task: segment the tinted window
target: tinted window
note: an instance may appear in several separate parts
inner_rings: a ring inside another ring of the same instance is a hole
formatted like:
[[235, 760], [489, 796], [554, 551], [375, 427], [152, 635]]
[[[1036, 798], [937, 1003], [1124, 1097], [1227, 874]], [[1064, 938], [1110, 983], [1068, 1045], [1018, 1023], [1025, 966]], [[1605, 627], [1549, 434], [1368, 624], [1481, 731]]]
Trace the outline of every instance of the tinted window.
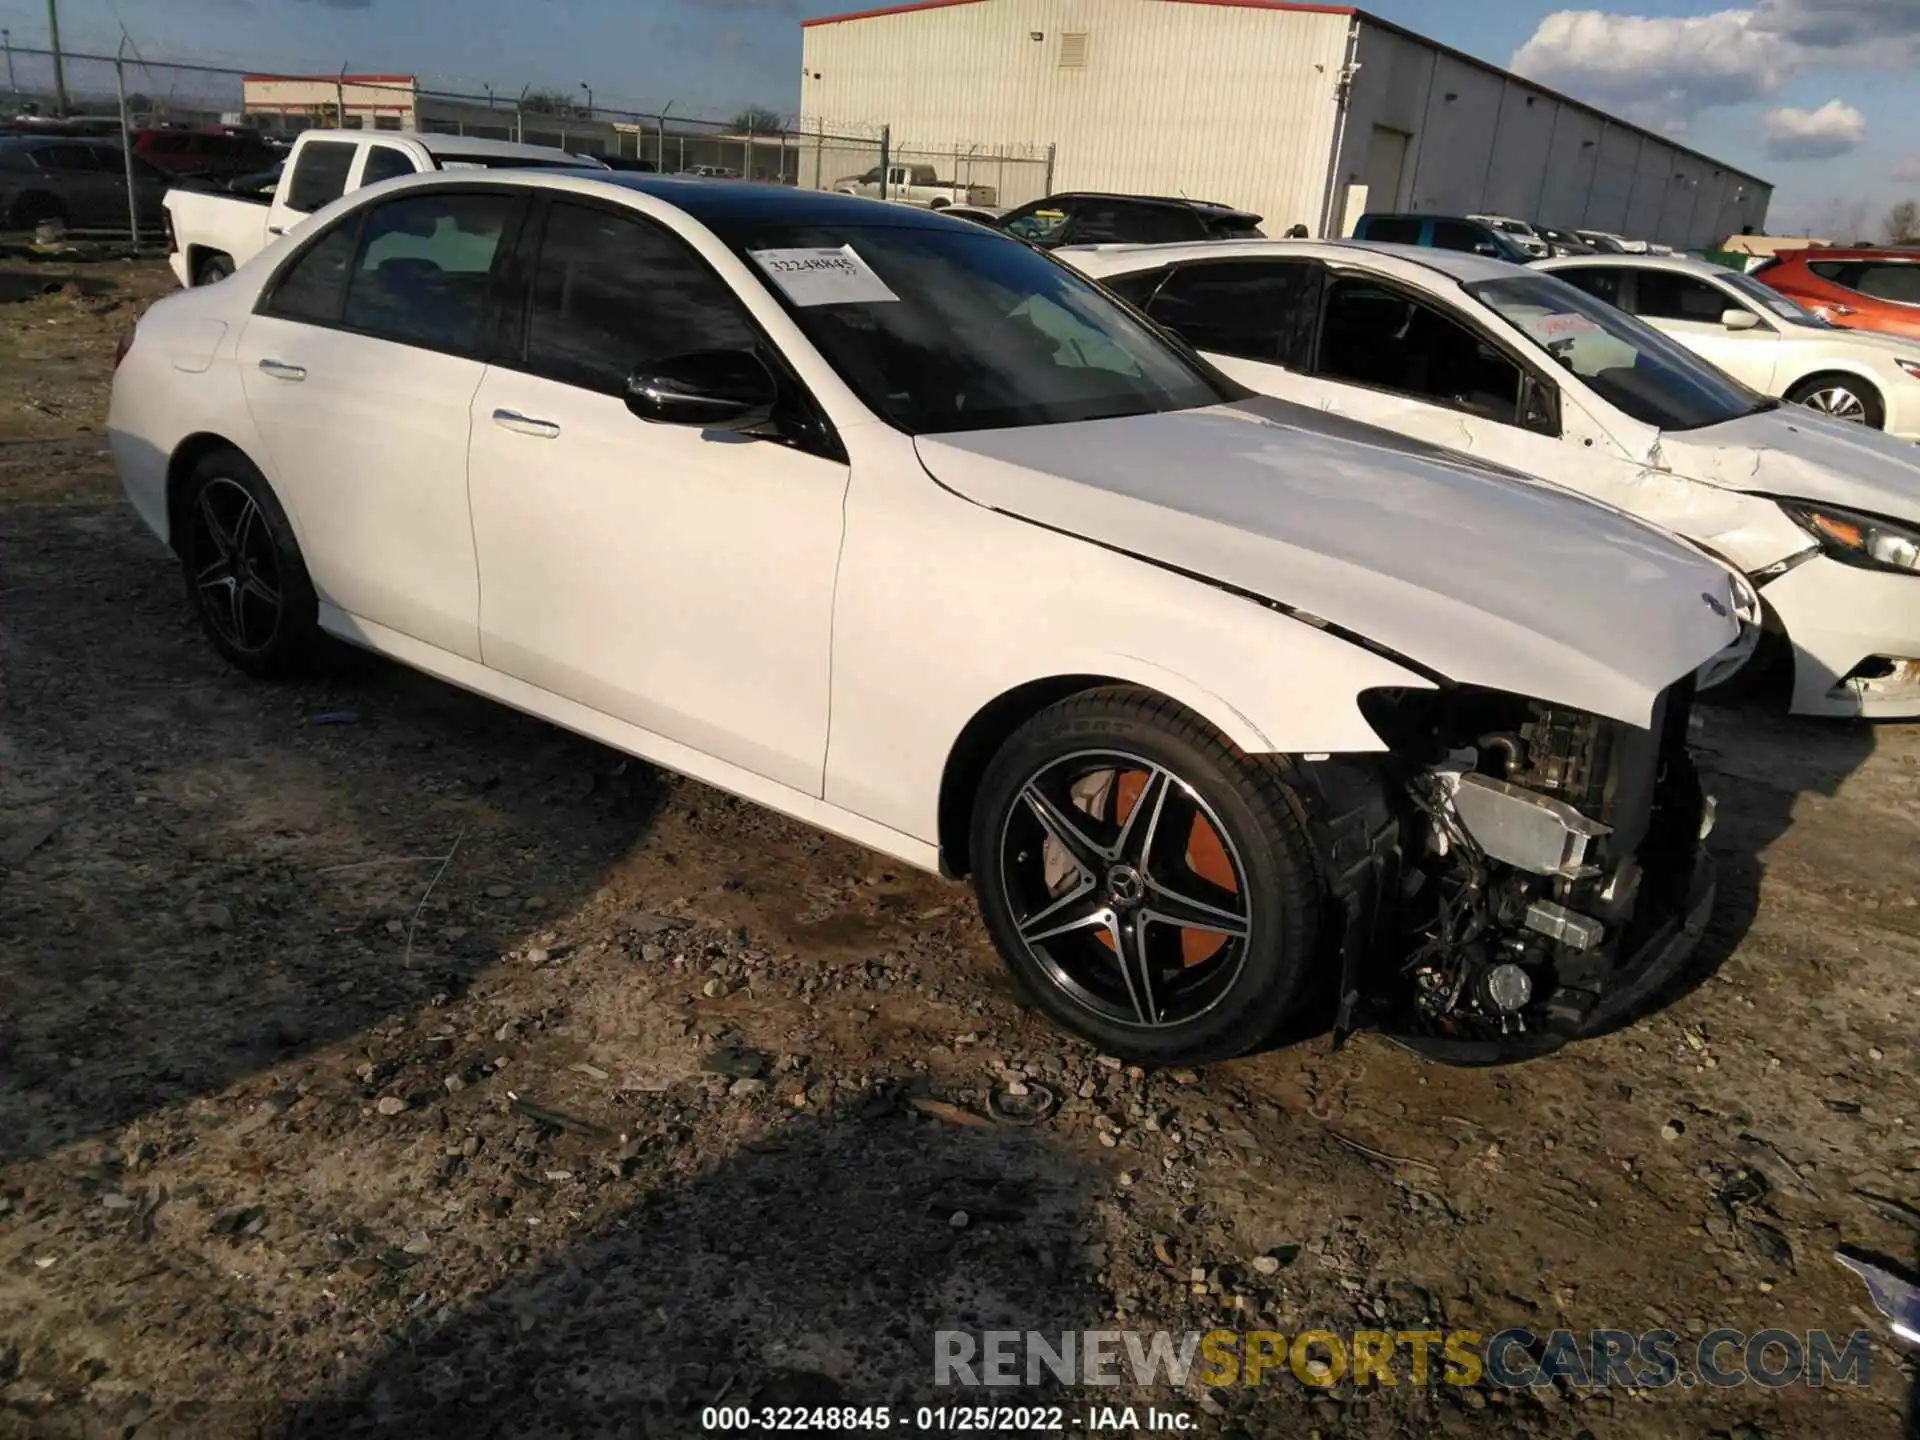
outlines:
[[1318, 374], [1396, 393], [1507, 423], [1515, 423], [1522, 375], [1517, 365], [1470, 330], [1425, 304], [1367, 280], [1340, 280], [1331, 285], [1320, 336]]
[[1309, 363], [1311, 341], [1320, 298], [1321, 266], [1301, 261], [1252, 261], [1191, 264], [1176, 270], [1154, 298], [1149, 314], [1201, 350], [1302, 368]]
[[551, 207], [536, 267], [526, 343], [526, 363], [534, 370], [570, 384], [618, 394], [630, 374], [643, 362], [690, 351], [755, 348], [757, 335], [731, 292], [684, 242], [649, 223], [562, 202]]
[[1852, 287], [1867, 295], [1885, 300], [1908, 304], [1920, 304], [1920, 263], [1881, 262], [1862, 265], [1860, 274], [1852, 283]]
[[1433, 221], [1433, 247], [1459, 251], [1473, 252], [1480, 246], [1491, 243], [1489, 234], [1477, 226], [1463, 222], [1444, 219]]
[[145, 138], [144, 148], [155, 154], [174, 154], [186, 152], [188, 146], [188, 137], [180, 135], [150, 135]]
[[1202, 217], [1207, 238], [1220, 240], [1231, 239], [1257, 239], [1266, 238], [1256, 218], [1245, 215], [1234, 215], [1223, 217]]
[[1560, 278], [1569, 284], [1611, 305], [1623, 308], [1624, 281], [1629, 272], [1616, 268], [1578, 267], [1553, 272]]
[[1068, 218], [1068, 212], [1064, 205], [1043, 205], [1042, 207], [1003, 221], [1003, 228], [1009, 233], [1029, 242], [1043, 243], [1053, 240], [1063, 228]]
[[411, 158], [402, 151], [384, 145], [372, 147], [363, 167], [362, 184], [369, 185], [415, 172]]
[[344, 142], [316, 141], [305, 145], [293, 166], [293, 175], [286, 199], [289, 208], [307, 213], [320, 209], [343, 194], [357, 146]]
[[305, 250], [279, 277], [265, 307], [267, 313], [290, 319], [330, 323], [337, 320], [358, 237], [358, 215], [334, 226], [325, 236]]
[[1859, 270], [1863, 267], [1853, 263], [1840, 261], [1816, 261], [1807, 263], [1806, 267], [1812, 274], [1828, 282], [1851, 288], [1851, 282], [1857, 278]]
[[89, 147], [81, 146], [48, 146], [35, 151], [34, 158], [40, 168], [60, 173], [89, 172], [97, 171], [99, 167], [93, 161]]
[[1735, 307], [1733, 301], [1718, 289], [1694, 277], [1677, 272], [1645, 269], [1636, 272], [1636, 297], [1632, 312], [1642, 317], [1718, 324], [1725, 310]]
[[1103, 277], [1100, 282], [1105, 288], [1120, 296], [1137, 308], [1145, 309], [1158, 287], [1167, 276], [1167, 269], [1161, 268], [1124, 275]]
[[767, 284], [830, 364], [873, 411], [908, 433], [934, 433], [1049, 424], [1171, 411], [1216, 403], [1248, 393], [1197, 365], [1089, 282], [1029, 249], [974, 227], [842, 226], [717, 227], [756, 269], [779, 260], [767, 251], [846, 248], [873, 279], [859, 281], [853, 300], [835, 300], [816, 294], [799, 304], [768, 273]]
[[367, 217], [342, 316], [344, 325], [398, 342], [465, 353], [478, 348], [491, 270], [505, 230], [523, 201], [514, 196], [432, 193], [394, 200], [378, 206]]
[[1402, 217], [1378, 217], [1365, 220], [1362, 238], [1375, 242], [1417, 245], [1421, 242], [1422, 222], [1416, 218]]
[[1564, 369], [1581, 378], [1600, 397], [1634, 419], [1665, 430], [1693, 430], [1775, 406], [1648, 325], [1548, 274], [1476, 283], [1466, 292], [1498, 313]]
[[1077, 206], [1070, 244], [1114, 243], [1176, 243], [1204, 238], [1204, 229], [1191, 211], [1179, 207], [1108, 201], [1084, 201]]

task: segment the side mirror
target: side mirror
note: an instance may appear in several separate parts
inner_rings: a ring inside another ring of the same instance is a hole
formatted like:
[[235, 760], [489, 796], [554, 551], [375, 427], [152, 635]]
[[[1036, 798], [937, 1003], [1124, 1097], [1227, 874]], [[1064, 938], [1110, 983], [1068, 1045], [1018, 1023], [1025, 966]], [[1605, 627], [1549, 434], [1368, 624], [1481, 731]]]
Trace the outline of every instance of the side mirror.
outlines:
[[1725, 309], [1721, 316], [1721, 322], [1726, 329], [1732, 331], [1742, 331], [1754, 329], [1760, 324], [1760, 318], [1752, 312], [1738, 307]]
[[731, 430], [749, 429], [769, 420], [779, 394], [776, 379], [757, 355], [744, 349], [685, 353], [647, 364], [634, 372], [625, 385], [625, 401], [630, 411], [643, 420], [657, 423]]
[[1539, 380], [1530, 373], [1522, 373], [1519, 418], [1521, 428], [1557, 439], [1561, 434], [1560, 396], [1557, 387]]

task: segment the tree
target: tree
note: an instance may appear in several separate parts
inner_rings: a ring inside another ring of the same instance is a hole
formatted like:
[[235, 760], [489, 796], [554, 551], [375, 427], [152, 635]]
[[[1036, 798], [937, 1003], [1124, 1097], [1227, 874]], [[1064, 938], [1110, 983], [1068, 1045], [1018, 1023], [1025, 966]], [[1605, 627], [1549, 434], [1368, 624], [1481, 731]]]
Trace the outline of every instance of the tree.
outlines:
[[519, 108], [525, 112], [556, 115], [568, 113], [574, 108], [570, 98], [556, 91], [542, 90], [533, 90], [526, 93], [519, 102]]
[[786, 127], [786, 119], [782, 113], [769, 107], [758, 105], [751, 105], [732, 118], [732, 128], [738, 133], [771, 133], [783, 131]]
[[1920, 239], [1920, 201], [1908, 197], [1892, 205], [1882, 221], [1884, 237], [1889, 244], [1901, 244]]

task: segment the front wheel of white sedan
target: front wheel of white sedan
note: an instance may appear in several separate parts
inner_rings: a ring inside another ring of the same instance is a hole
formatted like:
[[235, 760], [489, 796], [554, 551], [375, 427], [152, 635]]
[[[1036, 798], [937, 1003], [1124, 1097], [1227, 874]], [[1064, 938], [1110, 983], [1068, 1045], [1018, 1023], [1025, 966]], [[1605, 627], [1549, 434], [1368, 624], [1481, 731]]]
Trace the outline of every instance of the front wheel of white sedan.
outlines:
[[1885, 424], [1885, 407], [1879, 392], [1872, 386], [1852, 375], [1841, 373], [1814, 375], [1791, 388], [1786, 397], [1790, 402], [1802, 405], [1835, 419], [1863, 425], [1873, 429], [1883, 429]]
[[1258, 1045], [1279, 1030], [1300, 998], [1310, 969], [1321, 890], [1301, 814], [1274, 763], [1242, 756], [1193, 715], [1162, 697], [1134, 689], [1108, 688], [1072, 696], [1034, 717], [1011, 737], [989, 767], [976, 800], [969, 846], [975, 880], [990, 933], [1028, 999], [1055, 1021], [1117, 1056], [1147, 1064], [1195, 1063], [1230, 1058]]

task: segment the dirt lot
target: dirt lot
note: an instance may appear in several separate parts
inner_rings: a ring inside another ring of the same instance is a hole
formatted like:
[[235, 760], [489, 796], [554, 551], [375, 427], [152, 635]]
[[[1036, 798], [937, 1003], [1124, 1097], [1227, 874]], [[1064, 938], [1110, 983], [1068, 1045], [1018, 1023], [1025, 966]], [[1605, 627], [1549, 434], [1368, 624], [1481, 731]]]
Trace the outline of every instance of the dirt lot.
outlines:
[[[1721, 798], [1722, 905], [1699, 988], [1623, 1033], [1517, 1069], [1439, 1069], [1366, 1036], [1336, 1053], [1322, 1040], [1193, 1075], [1122, 1070], [1022, 1013], [985, 941], [969, 894], [378, 661], [346, 658], [318, 683], [271, 688], [223, 669], [191, 624], [173, 565], [121, 504], [101, 439], [113, 339], [169, 281], [157, 266], [91, 265], [80, 288], [0, 307], [0, 1435], [680, 1435], [716, 1400], [903, 1405], [980, 1396], [931, 1389], [934, 1329], [1467, 1329], [1884, 1330], [1858, 1282], [1830, 1259], [1841, 1241], [1913, 1261], [1920, 1238], [1920, 1094], [1913, 1036], [1920, 960], [1920, 728], [1815, 726], [1710, 708], [1700, 740]], [[1868, 1386], [1603, 1391], [1400, 1385], [1099, 1392], [1187, 1412], [1204, 1433], [1261, 1436], [1918, 1436], [1911, 1369], [1877, 1340]], [[1053, 1094], [1063, 1102], [1038, 1124], [979, 1123]]]

